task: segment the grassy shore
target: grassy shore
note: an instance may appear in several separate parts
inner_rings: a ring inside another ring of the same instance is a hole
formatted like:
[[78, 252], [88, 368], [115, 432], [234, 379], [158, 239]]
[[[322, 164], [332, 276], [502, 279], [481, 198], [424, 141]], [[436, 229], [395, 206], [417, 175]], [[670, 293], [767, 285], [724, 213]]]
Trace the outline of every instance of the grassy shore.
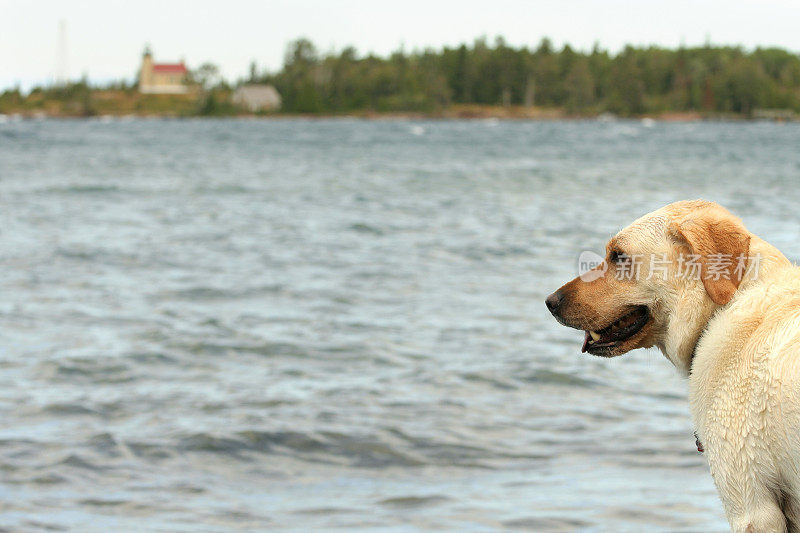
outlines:
[[[379, 112], [371, 110], [362, 110], [344, 113], [301, 114], [277, 112], [253, 114], [230, 104], [230, 90], [218, 90], [208, 93], [194, 92], [182, 95], [165, 95], [143, 94], [132, 88], [116, 89], [79, 89], [67, 91], [52, 90], [44, 91], [35, 91], [27, 95], [8, 90], [0, 96], [0, 114], [29, 118], [40, 117], [71, 118], [97, 116], [129, 116], [174, 118], [191, 117], [350, 117], [369, 119], [412, 119], [417, 118], [470, 119], [554, 120], [595, 118], [605, 116], [599, 112], [568, 113], [565, 109], [554, 107], [495, 106], [472, 104], [455, 104], [426, 112]], [[637, 115], [633, 118], [649, 118], [668, 121], [729, 120], [753, 118], [737, 114], [704, 113], [694, 112], [663, 112]], [[794, 120], [794, 116], [780, 116], [772, 117], [768, 115], [754, 118], [772, 118], [783, 120]]]
[[153, 116], [176, 117], [201, 115], [205, 110], [203, 106], [215, 95], [201, 95], [197, 92], [183, 95], [142, 94], [132, 88], [100, 90], [78, 87], [70, 87], [65, 89], [36, 90], [25, 96], [18, 92], [8, 91], [0, 96], [0, 113], [8, 115], [60, 117], [82, 117], [102, 115], [119, 116]]

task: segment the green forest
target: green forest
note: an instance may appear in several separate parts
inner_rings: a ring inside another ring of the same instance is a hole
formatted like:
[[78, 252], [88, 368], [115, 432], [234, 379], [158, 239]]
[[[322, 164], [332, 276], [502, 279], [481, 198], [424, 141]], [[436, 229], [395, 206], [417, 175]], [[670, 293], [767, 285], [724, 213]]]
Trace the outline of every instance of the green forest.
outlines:
[[578, 51], [566, 45], [558, 49], [545, 37], [535, 48], [510, 46], [500, 37], [491, 43], [482, 37], [470, 45], [407, 52], [401, 49], [386, 57], [360, 54], [352, 47], [322, 54], [309, 39], [298, 39], [287, 46], [284, 64], [278, 72], [261, 72], [253, 62], [248, 77], [232, 83], [221, 78], [217, 66], [206, 62], [190, 73], [189, 83], [194, 88], [186, 95], [143, 95], [138, 92], [136, 83], [127, 80], [95, 87], [86, 78], [63, 86], [36, 87], [26, 93], [15, 87], [0, 94], [0, 113], [42, 114], [56, 116], [85, 116], [97, 114], [127, 114], [173, 116], [225, 116], [249, 114], [231, 103], [232, 88], [241, 83], [272, 83], [282, 95], [282, 114], [416, 114], [434, 116], [583, 117], [609, 113], [621, 116], [692, 114], [696, 117], [756, 117], [797, 119], [800, 115], [800, 55], [782, 49], [761, 47], [754, 50], [728, 46], [683, 47], [676, 49], [628, 46], [615, 54], [596, 46], [590, 51]]
[[756, 109], [779, 109], [800, 112], [800, 56], [782, 49], [764, 48], [748, 51], [738, 47], [707, 46], [690, 48], [627, 47], [615, 55], [596, 46], [589, 52], [576, 51], [567, 45], [558, 50], [546, 38], [535, 48], [509, 46], [501, 37], [491, 43], [479, 38], [470, 46], [411, 52], [397, 51], [389, 57], [360, 56], [354, 48], [347, 48], [337, 53], [320, 54], [312, 42], [302, 38], [289, 45], [282, 70], [274, 74], [252, 77], [274, 84], [283, 97], [283, 111], [300, 113], [344, 113], [368, 109], [378, 112], [433, 111], [457, 104], [554, 107], [576, 115], [589, 115], [607, 112], [625, 116], [670, 112], [751, 115]]

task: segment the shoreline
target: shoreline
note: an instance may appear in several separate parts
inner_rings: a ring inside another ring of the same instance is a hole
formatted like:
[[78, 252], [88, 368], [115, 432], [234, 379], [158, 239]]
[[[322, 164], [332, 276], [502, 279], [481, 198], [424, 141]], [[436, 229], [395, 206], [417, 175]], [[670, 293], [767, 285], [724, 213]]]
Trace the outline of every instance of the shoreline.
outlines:
[[77, 113], [49, 112], [42, 110], [16, 110], [0, 114], [0, 123], [21, 120], [63, 119], [67, 120], [82, 119], [115, 121], [113, 120], [154, 119], [164, 120], [203, 119], [272, 120], [330, 120], [407, 121], [412, 120], [445, 121], [449, 120], [480, 121], [488, 120], [545, 122], [558, 121], [608, 121], [644, 121], [688, 123], [695, 122], [800, 122], [800, 117], [771, 116], [767, 114], [751, 116], [729, 113], [669, 112], [622, 116], [605, 113], [583, 114], [570, 114], [559, 108], [535, 108], [467, 105], [458, 105], [433, 112], [391, 112], [363, 111], [344, 113], [231, 113], [208, 115], [195, 113], [151, 112], [130, 113], [108, 110], [102, 113], [84, 114]]
[[671, 123], [714, 122], [800, 122], [800, 118], [783, 118], [753, 117], [731, 114], [672, 113], [647, 114], [630, 116], [619, 116], [606, 113], [593, 115], [572, 115], [557, 112], [549, 113], [516, 114], [512, 113], [484, 113], [479, 115], [448, 112], [434, 113], [361, 112], [357, 113], [280, 113], [211, 115], [189, 114], [182, 115], [167, 113], [107, 113], [88, 115], [36, 112], [0, 113], [0, 124], [18, 121], [43, 120], [94, 120], [98, 121], [151, 120], [294, 120], [351, 120], [378, 121], [411, 121], [415, 120], [436, 121], [492, 121], [525, 122], [588, 122], [649, 121]]
[[[0, 101], [0, 121], [21, 119], [90, 118], [97, 117], [110, 120], [117, 118], [155, 118], [166, 119], [197, 118], [280, 119], [328, 120], [332, 119], [371, 120], [506, 120], [517, 121], [650, 120], [664, 122], [733, 121], [771, 120], [783, 122], [800, 121], [800, 115], [788, 109], [754, 109], [748, 113], [739, 113], [712, 111], [696, 111], [655, 110], [639, 114], [612, 114], [599, 107], [589, 108], [579, 111], [560, 106], [493, 105], [468, 103], [456, 103], [412, 111], [377, 110], [368, 108], [338, 112], [292, 112], [270, 111], [248, 112], [230, 103], [230, 95], [224, 92], [212, 92], [203, 97], [195, 93], [177, 95], [143, 94], [131, 89], [124, 90], [108, 89], [96, 90], [88, 89], [81, 95], [61, 96], [39, 92], [14, 100]], [[207, 102], [218, 102], [212, 106]]]
[[[229, 95], [222, 93], [211, 93], [203, 99], [198, 94], [172, 95], [141, 94], [133, 90], [89, 90], [81, 96], [62, 97], [43, 93], [33, 93], [16, 101], [0, 102], [0, 121], [23, 119], [96, 118], [108, 120], [134, 118], [148, 118], [171, 119], [198, 118], [313, 120], [347, 119], [354, 120], [493, 120], [527, 121], [648, 120], [663, 122], [736, 121], [768, 120], [779, 121], [799, 121], [800, 115], [786, 109], [755, 109], [750, 113], [736, 113], [712, 111], [684, 111], [662, 110], [636, 114], [614, 114], [597, 107], [577, 111], [557, 106], [492, 105], [467, 103], [459, 103], [413, 111], [399, 111], [364, 109], [336, 112], [290, 112], [272, 111], [248, 112], [231, 104]], [[211, 106], [202, 104], [212, 100], [219, 103]]]

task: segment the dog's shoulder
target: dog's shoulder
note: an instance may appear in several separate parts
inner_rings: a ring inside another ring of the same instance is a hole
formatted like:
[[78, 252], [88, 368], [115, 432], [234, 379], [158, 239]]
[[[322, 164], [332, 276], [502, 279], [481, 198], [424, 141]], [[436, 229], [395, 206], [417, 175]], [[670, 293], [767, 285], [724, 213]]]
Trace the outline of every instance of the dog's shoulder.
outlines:
[[[746, 419], [752, 409], [763, 410], [765, 405], [782, 403], [786, 395], [795, 396], [794, 391], [800, 391], [800, 268], [790, 267], [777, 272], [767, 280], [753, 284], [738, 293], [735, 299], [727, 306], [718, 310], [709, 322], [697, 346], [690, 377], [690, 398], [694, 415], [701, 418], [727, 416]], [[796, 403], [792, 397], [790, 404], [800, 412], [800, 395]], [[787, 386], [795, 383], [799, 386]]]

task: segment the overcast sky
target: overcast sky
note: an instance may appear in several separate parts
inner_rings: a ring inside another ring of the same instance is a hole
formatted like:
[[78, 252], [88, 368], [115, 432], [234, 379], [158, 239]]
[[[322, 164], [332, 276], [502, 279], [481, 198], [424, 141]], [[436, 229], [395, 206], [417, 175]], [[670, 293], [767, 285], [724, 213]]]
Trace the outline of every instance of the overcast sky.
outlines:
[[388, 53], [404, 45], [406, 50], [470, 42], [478, 36], [504, 36], [510, 44], [534, 46], [546, 35], [558, 46], [568, 43], [579, 49], [590, 49], [594, 41], [615, 52], [625, 44], [696, 45], [706, 42], [747, 46], [777, 46], [800, 52], [800, 2], [793, 0], [728, 1], [596, 0], [458, 0], [370, 0], [277, 0], [255, 1], [233, 0], [0, 0], [0, 89], [20, 83], [24, 88], [55, 79], [58, 64], [59, 20], [65, 20], [68, 75], [74, 79], [86, 73], [92, 81], [134, 77], [145, 43], [151, 44], [156, 61], [186, 60], [190, 68], [207, 61], [220, 65], [223, 75], [232, 80], [245, 75], [253, 59], [262, 69], [279, 70], [287, 42], [301, 36], [309, 37], [323, 51], [353, 45], [361, 52]]

